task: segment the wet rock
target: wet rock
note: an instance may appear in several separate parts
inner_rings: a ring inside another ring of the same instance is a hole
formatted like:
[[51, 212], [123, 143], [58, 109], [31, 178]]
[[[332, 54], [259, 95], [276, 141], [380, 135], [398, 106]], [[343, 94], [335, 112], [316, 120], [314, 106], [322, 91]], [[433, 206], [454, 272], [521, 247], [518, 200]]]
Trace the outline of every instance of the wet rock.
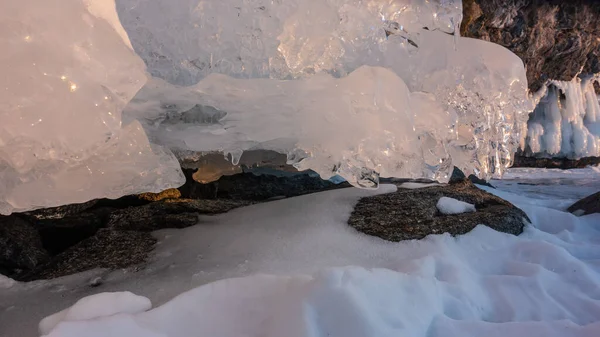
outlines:
[[578, 216], [591, 214], [596, 213], [600, 213], [600, 192], [598, 192], [580, 200], [569, 207], [568, 211]]
[[46, 261], [49, 257], [47, 252], [43, 248], [41, 240], [37, 231], [33, 225], [20, 218], [13, 216], [2, 216], [0, 219], [0, 273], [12, 277], [16, 274], [33, 269], [41, 263]]
[[195, 181], [192, 177], [195, 172], [193, 169], [183, 169], [187, 179], [186, 184], [179, 189], [184, 198], [201, 199], [221, 199], [240, 200], [263, 201], [279, 197], [290, 197], [327, 190], [339, 188], [350, 187], [348, 183], [336, 184], [330, 181], [324, 180], [317, 176], [307, 173], [297, 174], [286, 176], [279, 176], [264, 174], [258, 175], [249, 172], [241, 173], [229, 176], [223, 176], [217, 181], [206, 184], [202, 184]]
[[54, 257], [46, 263], [39, 266], [30, 272], [18, 277], [17, 280], [24, 281], [29, 281], [41, 279], [49, 279], [68, 275], [97, 268], [120, 269], [141, 264], [145, 262], [149, 253], [153, 248], [156, 242], [150, 233], [130, 231], [115, 231], [107, 229], [101, 229], [93, 236], [83, 241]]
[[[507, 201], [486, 192], [476, 187], [468, 179], [453, 184], [428, 187], [417, 189], [400, 189], [393, 193], [363, 198], [357, 204], [348, 221], [349, 225], [361, 232], [390, 241], [421, 239], [430, 234], [450, 233], [452, 235], [459, 235], [467, 233], [480, 224], [485, 225], [498, 231], [518, 235], [522, 233], [525, 223], [530, 221], [524, 212]], [[450, 197], [476, 206], [476, 212], [451, 215], [442, 215], [435, 206], [441, 197]]]
[[476, 184], [493, 188], [496, 188], [487, 181], [476, 176], [472, 174], [470, 175], [469, 175], [467, 179], [473, 183]]
[[451, 175], [449, 182], [450, 183], [462, 182], [465, 179], [467, 178], [465, 174], [459, 168], [455, 167], [454, 168]]
[[516, 154], [514, 160], [513, 167], [521, 167], [544, 168], [570, 169], [579, 168], [584, 168], [588, 166], [600, 165], [600, 157], [586, 157], [579, 159], [557, 158], [544, 158], [528, 157], [521, 154]]
[[486, 186], [493, 188], [495, 188], [495, 187], [485, 180], [481, 179], [476, 176], [472, 174], [467, 177], [465, 175], [461, 170], [456, 167], [454, 167], [451, 177], [449, 181], [449, 184], [459, 183], [465, 180], [466, 179], [470, 181], [475, 184]]
[[138, 198], [143, 200], [150, 201], [159, 201], [165, 199], [176, 199], [181, 197], [181, 194], [179, 190], [175, 188], [173, 188], [157, 193], [143, 193], [139, 195], [138, 194]]
[[600, 2], [595, 0], [463, 0], [463, 20], [461, 24], [461, 35], [493, 42], [502, 45], [520, 57], [526, 66], [528, 83], [531, 91], [536, 91], [549, 79], [570, 81], [580, 72], [590, 74], [600, 72], [600, 20]]
[[110, 214], [108, 218], [107, 227], [116, 230], [151, 231], [168, 228], [184, 228], [198, 224], [198, 214], [214, 214], [223, 213], [235, 208], [247, 205], [251, 203], [246, 201], [226, 200], [203, 200], [181, 199], [169, 199], [138, 207], [132, 207], [116, 211]]

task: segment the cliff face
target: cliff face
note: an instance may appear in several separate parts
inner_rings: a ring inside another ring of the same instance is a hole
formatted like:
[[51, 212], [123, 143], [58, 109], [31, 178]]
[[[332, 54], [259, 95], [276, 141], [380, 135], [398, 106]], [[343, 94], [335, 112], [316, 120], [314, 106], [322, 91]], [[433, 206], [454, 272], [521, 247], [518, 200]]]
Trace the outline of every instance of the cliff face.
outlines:
[[579, 73], [600, 73], [600, 1], [596, 0], [463, 0], [464, 16], [461, 28], [462, 36], [490, 41], [503, 46], [512, 51], [522, 59], [526, 67], [530, 91], [537, 91], [547, 79], [570, 81]]

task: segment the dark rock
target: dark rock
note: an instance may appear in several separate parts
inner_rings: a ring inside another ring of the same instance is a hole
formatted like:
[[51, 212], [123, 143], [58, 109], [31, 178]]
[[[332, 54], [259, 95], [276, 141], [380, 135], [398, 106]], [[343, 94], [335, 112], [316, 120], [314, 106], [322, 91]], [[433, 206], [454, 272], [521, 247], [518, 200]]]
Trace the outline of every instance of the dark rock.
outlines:
[[[479, 189], [468, 180], [464, 180], [450, 185], [436, 186], [417, 189], [404, 189], [400, 188], [394, 193], [363, 198], [357, 204], [348, 221], [349, 225], [361, 232], [391, 241], [421, 239], [430, 234], [436, 234], [449, 233], [453, 235], [459, 235], [467, 233], [480, 224], [485, 225], [498, 231], [518, 235], [522, 233], [524, 225], [529, 219], [523, 211], [506, 201]], [[445, 196], [476, 205], [477, 212], [471, 213], [466, 213], [454, 215], [443, 215], [438, 212], [436, 205], [440, 198]]]
[[116, 230], [152, 231], [167, 228], [183, 228], [198, 224], [198, 214], [214, 214], [223, 213], [235, 208], [248, 205], [251, 202], [231, 200], [202, 200], [180, 199], [169, 199], [138, 207], [132, 207], [116, 211], [110, 214], [108, 220], [107, 227]]
[[512, 167], [522, 167], [545, 168], [571, 169], [578, 168], [584, 168], [588, 166], [599, 165], [600, 163], [600, 157], [586, 157], [579, 159], [557, 158], [541, 158], [531, 157], [525, 156], [521, 154], [516, 154], [514, 158], [514, 162]]
[[490, 184], [490, 183], [483, 179], [481, 179], [476, 176], [472, 174], [467, 177], [465, 175], [459, 168], [455, 167], [454, 168], [451, 177], [448, 183], [450, 184], [461, 183], [465, 180], [468, 180], [475, 184], [487, 186], [492, 188], [496, 188]]
[[502, 45], [519, 56], [526, 66], [528, 83], [531, 91], [536, 91], [549, 79], [570, 81], [581, 71], [585, 74], [600, 73], [600, 38], [600, 1], [593, 0], [463, 0], [463, 20], [461, 24], [461, 35], [493, 42]]
[[61, 218], [81, 213], [82, 212], [93, 207], [99, 200], [95, 199], [84, 203], [76, 204], [72, 204], [55, 207], [46, 208], [23, 213], [22, 214], [27, 217], [40, 220], [49, 219], [61, 219]]
[[153, 248], [156, 241], [150, 233], [130, 231], [114, 231], [107, 229], [101, 229], [93, 236], [81, 242], [53, 258], [49, 261], [30, 272], [16, 278], [21, 281], [29, 281], [41, 279], [49, 279], [68, 275], [97, 268], [118, 269], [137, 265], [145, 262], [149, 253]]
[[48, 253], [43, 249], [41, 240], [37, 231], [33, 225], [20, 218], [13, 216], [6, 217], [0, 216], [0, 272], [11, 277], [17, 273], [30, 270], [48, 259]]
[[460, 169], [456, 167], [454, 167], [453, 171], [450, 178], [449, 183], [452, 183], [461, 182], [466, 179], [466, 175]]
[[351, 186], [347, 182], [339, 184], [334, 183], [309, 174], [298, 174], [290, 176], [281, 177], [267, 174], [257, 175], [248, 172], [222, 177], [217, 181], [205, 184], [198, 183], [192, 177], [195, 171], [192, 169], [184, 169], [184, 173], [186, 177], [186, 183], [179, 190], [184, 198], [199, 199], [223, 199], [240, 200], [263, 201], [276, 197], [290, 197], [332, 189], [348, 187]]
[[579, 216], [591, 214], [596, 213], [600, 213], [600, 192], [598, 192], [580, 200], [569, 207], [568, 211], [575, 214]]
[[44, 248], [52, 255], [55, 255], [62, 252], [81, 241], [94, 235], [98, 230], [104, 226], [108, 219], [108, 215], [115, 209], [103, 208], [98, 208], [91, 211], [55, 219], [49, 218], [35, 221], [32, 219], [40, 234]]
[[493, 188], [496, 188], [487, 181], [476, 176], [472, 174], [470, 176], [469, 174], [468, 180], [475, 184], [486, 186]]

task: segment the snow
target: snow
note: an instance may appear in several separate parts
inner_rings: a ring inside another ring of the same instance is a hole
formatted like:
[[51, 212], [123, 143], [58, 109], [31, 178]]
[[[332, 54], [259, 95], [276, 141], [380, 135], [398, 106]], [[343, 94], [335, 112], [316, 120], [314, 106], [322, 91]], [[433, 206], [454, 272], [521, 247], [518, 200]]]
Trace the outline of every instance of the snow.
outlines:
[[113, 292], [111, 293], [101, 293], [85, 297], [76, 302], [73, 306], [51, 315], [40, 321], [39, 326], [39, 331], [41, 335], [45, 335], [52, 331], [59, 323], [73, 321], [83, 321], [120, 314], [135, 314], [149, 310], [152, 306], [150, 300], [145, 297], [136, 295], [130, 292]]
[[3, 288], [9, 288], [16, 284], [16, 283], [17, 282], [10, 278], [0, 274], [0, 289]]
[[[149, 298], [155, 305], [154, 309], [136, 314], [122, 314], [89, 320], [64, 322], [56, 326], [49, 336], [240, 336], [318, 336], [445, 336], [498, 335], [524, 336], [595, 336], [600, 328], [600, 236], [600, 214], [575, 217], [561, 209], [559, 196], [582, 197], [587, 193], [576, 182], [580, 180], [600, 182], [600, 172], [590, 169], [563, 172], [533, 169], [509, 171], [509, 175], [520, 179], [502, 184], [494, 180], [498, 190], [482, 187], [514, 203], [527, 213], [532, 222], [519, 237], [496, 232], [482, 225], [464, 236], [432, 235], [422, 240], [392, 243], [358, 233], [345, 224], [353, 206], [360, 197], [394, 190], [393, 186], [383, 185], [381, 191], [346, 189], [314, 194], [246, 207], [213, 217], [202, 217], [199, 225], [185, 229], [155, 232], [159, 242], [153, 258], [143, 270], [134, 273], [95, 271], [55, 280], [16, 284], [0, 291], [0, 335], [4, 337], [34, 336], [40, 318], [71, 306], [80, 298], [99, 292], [130, 291]], [[552, 185], [517, 185], [516, 181], [523, 182], [545, 176], [551, 177]], [[100, 286], [90, 288], [88, 280], [102, 278]], [[528, 186], [523, 195], [517, 186]], [[555, 197], [547, 193], [557, 189]]]
[[446, 197], [441, 197], [437, 203], [436, 206], [439, 212], [446, 215], [460, 214], [465, 213], [472, 212], [476, 212], [475, 205], [471, 204], [452, 198]]
[[600, 74], [594, 76], [576, 77], [571, 82], [561, 81], [550, 81], [547, 86], [538, 95], [545, 93], [529, 120], [527, 138], [527, 152], [541, 156], [550, 156], [574, 158], [579, 158], [589, 156], [600, 156], [600, 106], [599, 97], [595, 94], [594, 82], [600, 82]]

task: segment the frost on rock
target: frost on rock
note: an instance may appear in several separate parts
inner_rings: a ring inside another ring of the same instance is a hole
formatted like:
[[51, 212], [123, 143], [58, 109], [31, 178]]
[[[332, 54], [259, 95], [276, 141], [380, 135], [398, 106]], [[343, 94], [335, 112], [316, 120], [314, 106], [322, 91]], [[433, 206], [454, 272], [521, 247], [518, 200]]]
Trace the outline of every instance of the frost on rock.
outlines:
[[600, 83], [600, 75], [592, 76], [577, 77], [571, 81], [550, 81], [538, 95], [542, 96], [540, 101], [529, 120], [525, 152], [530, 155], [560, 157], [565, 157], [573, 159], [590, 156], [600, 156], [600, 109], [599, 98], [594, 91], [594, 82]]
[[390, 1], [372, 0], [276, 1], [120, 0], [118, 4], [119, 14], [135, 49], [148, 65], [149, 72], [156, 77], [147, 84], [125, 110], [126, 118], [141, 120], [152, 141], [180, 151], [221, 152], [235, 163], [245, 150], [272, 150], [287, 154], [289, 163], [300, 169], [314, 169], [325, 179], [338, 174], [356, 186], [376, 187], [380, 176], [420, 177], [447, 180], [454, 164], [468, 174], [473, 173], [486, 178], [500, 174], [511, 163], [512, 155], [524, 138], [527, 114], [532, 108], [527, 98], [525, 70], [519, 58], [503, 47], [487, 42], [458, 37], [458, 25], [462, 17], [461, 1]]
[[78, 202], [100, 197], [118, 197], [128, 193], [159, 190], [184, 182], [173, 155], [151, 146], [144, 131], [137, 122], [121, 127], [121, 110], [143, 85], [147, 79], [143, 62], [132, 49], [126, 33], [120, 24], [113, 0], [50, 0], [46, 1], [20, 0], [0, 2], [0, 68], [2, 73], [0, 83], [0, 214], [7, 214], [11, 212]]

